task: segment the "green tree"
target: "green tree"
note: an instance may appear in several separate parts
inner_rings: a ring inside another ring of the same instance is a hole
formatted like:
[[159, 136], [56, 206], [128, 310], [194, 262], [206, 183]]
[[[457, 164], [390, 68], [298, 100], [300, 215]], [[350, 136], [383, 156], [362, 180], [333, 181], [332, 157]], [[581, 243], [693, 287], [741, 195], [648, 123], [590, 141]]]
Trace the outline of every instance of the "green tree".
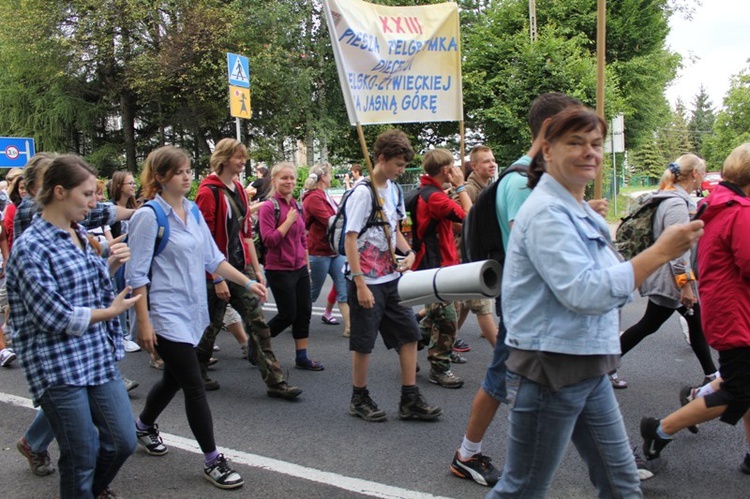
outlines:
[[750, 140], [750, 74], [747, 69], [732, 77], [730, 88], [723, 102], [723, 109], [717, 113], [716, 120], [713, 128], [714, 135], [704, 138], [703, 151], [710, 170], [719, 170], [723, 164], [724, 160], [735, 147]]
[[690, 140], [694, 147], [693, 150], [698, 154], [703, 155], [703, 147], [704, 139], [713, 133], [713, 128], [716, 118], [713, 107], [705, 88], [701, 85], [698, 93], [695, 97], [693, 103], [693, 108], [690, 119], [688, 123], [688, 127], [690, 134]]

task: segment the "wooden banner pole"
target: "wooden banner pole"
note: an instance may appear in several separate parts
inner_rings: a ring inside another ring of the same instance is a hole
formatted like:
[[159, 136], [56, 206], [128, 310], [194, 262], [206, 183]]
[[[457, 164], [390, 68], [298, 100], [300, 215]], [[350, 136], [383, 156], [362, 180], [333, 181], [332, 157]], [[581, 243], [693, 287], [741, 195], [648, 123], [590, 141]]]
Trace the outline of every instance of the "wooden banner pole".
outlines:
[[[605, 74], [606, 62], [605, 58], [606, 42], [606, 0], [598, 0], [597, 15], [597, 80], [596, 103], [596, 111], [599, 116], [606, 121], [604, 108], [605, 86]], [[600, 171], [595, 181], [594, 197], [597, 199], [602, 199], [603, 170]]]
[[396, 267], [398, 264], [395, 252], [395, 247], [390, 244], [391, 238], [391, 229], [383, 207], [384, 203], [375, 184], [373, 176], [373, 167], [369, 152], [364, 135], [362, 127], [360, 122], [356, 122], [356, 127], [360, 144], [365, 160], [365, 164], [369, 174], [370, 180], [369, 184], [374, 196], [378, 203], [379, 208], [378, 213], [381, 220], [386, 239], [388, 241], [392, 260]]

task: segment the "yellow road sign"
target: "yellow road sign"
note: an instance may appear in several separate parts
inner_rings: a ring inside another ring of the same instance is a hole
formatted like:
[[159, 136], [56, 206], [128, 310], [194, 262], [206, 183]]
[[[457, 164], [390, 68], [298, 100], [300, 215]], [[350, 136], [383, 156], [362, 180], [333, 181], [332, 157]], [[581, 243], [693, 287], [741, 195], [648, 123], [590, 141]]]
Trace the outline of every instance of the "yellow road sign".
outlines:
[[230, 113], [232, 117], [250, 119], [252, 114], [251, 107], [250, 92], [250, 88], [244, 88], [237, 86], [231, 85], [229, 86], [230, 92]]

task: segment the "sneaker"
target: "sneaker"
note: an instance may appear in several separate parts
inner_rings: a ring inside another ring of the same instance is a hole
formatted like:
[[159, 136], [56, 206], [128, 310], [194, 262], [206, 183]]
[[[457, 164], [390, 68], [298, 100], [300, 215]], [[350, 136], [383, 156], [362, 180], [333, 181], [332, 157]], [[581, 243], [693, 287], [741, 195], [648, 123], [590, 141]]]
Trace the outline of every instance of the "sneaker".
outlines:
[[128, 353], [137, 352], [141, 350], [141, 348], [137, 343], [127, 339], [126, 338], [123, 342], [124, 351]]
[[0, 351], [0, 367], [10, 367], [12, 363], [16, 360], [16, 354], [10, 348], [6, 348]]
[[443, 387], [456, 389], [462, 387], [464, 383], [462, 379], [455, 375], [451, 370], [441, 371], [437, 371], [433, 368], [430, 373], [429, 377], [429, 381], [435, 384], [437, 384]]
[[639, 478], [642, 481], [652, 478], [656, 474], [664, 467], [665, 461], [663, 458], [659, 457], [648, 460], [643, 458], [635, 447], [633, 450]]
[[471, 347], [464, 340], [460, 338], [456, 338], [454, 342], [453, 349], [453, 351], [462, 353], [467, 352], [471, 350]]
[[464, 364], [468, 362], [468, 360], [458, 352], [451, 352], [450, 357], [450, 362], [456, 364]]
[[501, 470], [497, 469], [491, 462], [491, 458], [485, 456], [480, 453], [475, 454], [465, 461], [460, 459], [459, 451], [457, 451], [450, 466], [450, 470], [455, 476], [466, 479], [472, 479], [477, 483], [489, 487], [493, 487], [498, 481], [501, 475]]
[[[685, 406], [690, 402], [695, 399], [695, 395], [697, 391], [695, 388], [689, 386], [685, 386], [680, 389], [679, 395], [679, 399], [681, 406]], [[692, 425], [687, 428], [691, 433], [696, 434], [699, 432], [697, 425]]]
[[221, 350], [219, 346], [218, 345], [214, 345], [213, 347], [213, 351], [216, 352], [217, 352]]
[[399, 407], [399, 415], [400, 419], [406, 419], [426, 421], [431, 421], [437, 419], [442, 413], [442, 408], [435, 406], [429, 406], [421, 393], [418, 390], [414, 392], [406, 394], [402, 394]]
[[126, 389], [128, 392], [138, 387], [139, 383], [131, 379], [122, 376], [122, 379]]
[[50, 454], [46, 451], [37, 453], [33, 452], [25, 438], [21, 438], [17, 443], [16, 446], [18, 450], [28, 461], [32, 473], [38, 476], [47, 476], [55, 472], [55, 468], [51, 461]]
[[293, 400], [303, 392], [300, 388], [288, 385], [288, 383], [284, 381], [276, 385], [267, 388], [267, 395], [272, 398], [281, 398], [287, 400]]
[[158, 425], [156, 424], [146, 430], [139, 430], [136, 424], [136, 431], [137, 441], [145, 450], [149, 455], [162, 456], [168, 452], [168, 448], [164, 445], [159, 433]]
[[244, 484], [244, 481], [238, 473], [232, 469], [223, 454], [219, 454], [213, 464], [204, 467], [204, 477], [217, 487], [224, 489], [232, 489], [240, 487]]
[[149, 361], [149, 365], [153, 368], [159, 370], [163, 370], [164, 368], [164, 362], [162, 359], [158, 358], [151, 357]]
[[746, 453], [745, 457], [742, 463], [741, 464], [740, 469], [743, 473], [748, 474], [750, 474], [750, 453]]
[[660, 457], [660, 452], [673, 440], [669, 439], [664, 439], [658, 436], [657, 431], [661, 420], [651, 417], [643, 417], [640, 426], [641, 435], [644, 439], [643, 448], [644, 455], [648, 461]]
[[387, 416], [385, 412], [379, 409], [375, 402], [371, 398], [368, 391], [363, 394], [353, 394], [352, 397], [349, 410], [350, 415], [359, 417], [368, 422], [381, 422], [386, 420]]

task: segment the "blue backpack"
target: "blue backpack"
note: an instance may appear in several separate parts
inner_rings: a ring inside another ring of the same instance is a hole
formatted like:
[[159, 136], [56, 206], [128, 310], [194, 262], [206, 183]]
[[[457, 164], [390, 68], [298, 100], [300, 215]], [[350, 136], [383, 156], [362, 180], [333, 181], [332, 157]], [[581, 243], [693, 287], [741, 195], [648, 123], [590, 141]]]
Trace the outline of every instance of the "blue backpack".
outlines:
[[[141, 208], [147, 207], [153, 210], [155, 214], [157, 223], [157, 234], [155, 240], [152, 260], [162, 252], [166, 246], [169, 240], [170, 229], [166, 213], [156, 200], [148, 200]], [[121, 290], [125, 288], [126, 284], [125, 279], [125, 270], [127, 264], [123, 264], [116, 272], [114, 278], [117, 289]], [[200, 224], [201, 214], [199, 208], [195, 203], [190, 202], [190, 211], [193, 215], [196, 221]], [[123, 241], [127, 242], [128, 238], [127, 234]], [[149, 279], [151, 275], [151, 271], [149, 267]]]

